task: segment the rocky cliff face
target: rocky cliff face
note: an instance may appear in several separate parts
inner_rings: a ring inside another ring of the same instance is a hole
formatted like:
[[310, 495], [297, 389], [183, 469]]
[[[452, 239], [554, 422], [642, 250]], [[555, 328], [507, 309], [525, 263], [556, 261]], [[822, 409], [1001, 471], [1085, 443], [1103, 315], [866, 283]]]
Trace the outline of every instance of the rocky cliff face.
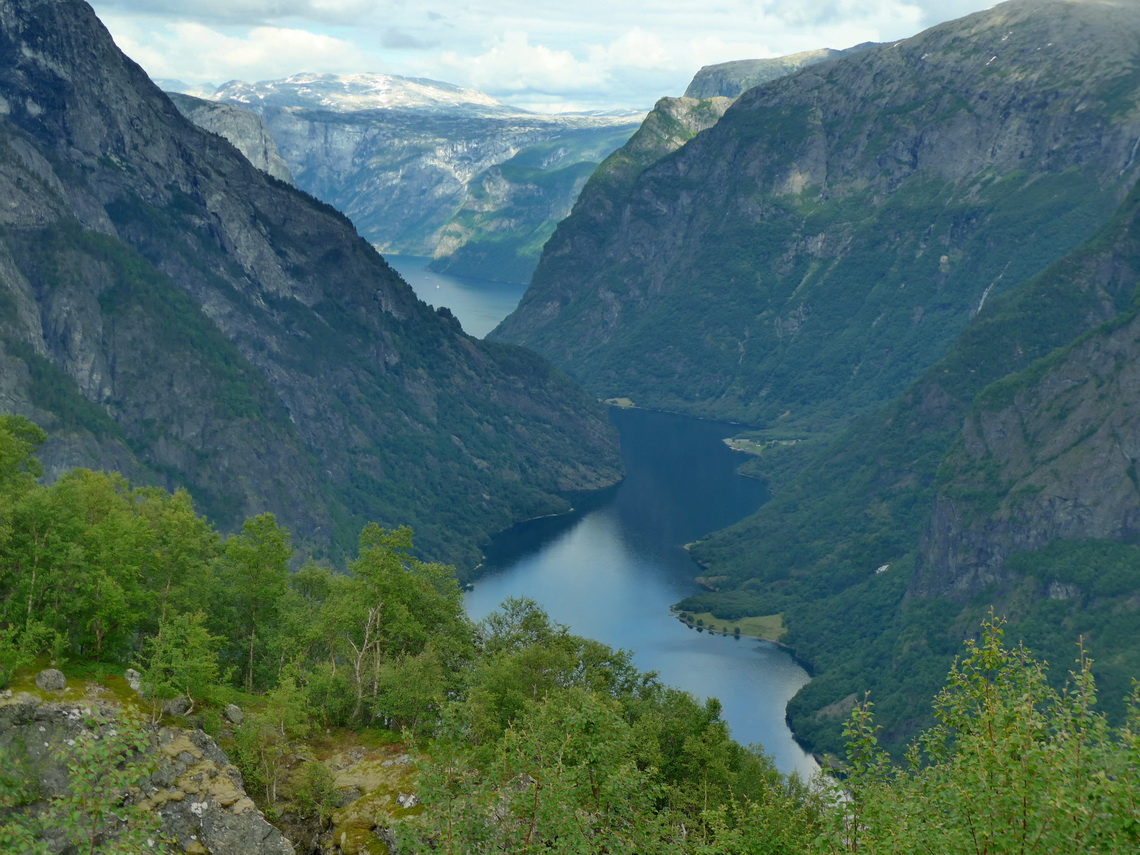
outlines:
[[552, 243], [548, 238], [541, 251], [553, 258], [563, 257], [569, 252], [588, 254], [602, 249], [610, 220], [616, 215], [616, 208], [646, 168], [680, 148], [697, 134], [715, 125], [733, 101], [729, 98], [714, 97], [705, 99], [687, 98], [662, 98], [626, 143], [612, 153], [591, 173], [576, 197], [571, 216], [558, 223], [556, 238]]
[[233, 106], [177, 93], [166, 93], [181, 113], [201, 128], [223, 137], [237, 148], [256, 167], [278, 179], [290, 183], [294, 183], [288, 166], [280, 155], [268, 129], [260, 117], [250, 111]]
[[[449, 258], [464, 245], [473, 244], [469, 263], [463, 255], [445, 262], [453, 272], [526, 282], [542, 244], [577, 196], [579, 173], [590, 170], [633, 132], [638, 124], [628, 117], [580, 115], [546, 116], [521, 112], [480, 93], [437, 82], [378, 75], [298, 75], [280, 81], [226, 84], [214, 97], [260, 113], [301, 188], [347, 213], [364, 236], [382, 251]], [[533, 183], [512, 174], [518, 158], [532, 170], [547, 199], [535, 204]], [[519, 236], [509, 250], [502, 249], [504, 225]], [[499, 185], [506, 169], [507, 186], [488, 194], [488, 185]], [[491, 261], [479, 242], [485, 238], [491, 249]], [[505, 269], [494, 267], [499, 257]]]
[[1140, 9], [1130, 2], [1013, 1], [908, 39], [809, 67], [746, 92], [715, 126], [641, 173], [630, 191], [578, 207], [547, 245], [529, 292], [493, 337], [527, 345], [550, 357], [601, 396], [628, 396], [640, 404], [758, 423], [822, 427], [890, 398], [940, 355], [983, 302], [1041, 269], [1086, 238], [1113, 210], [1138, 173]]
[[1140, 456], [1140, 412], [1136, 404], [1140, 390], [1140, 323], [1130, 305], [1140, 273], [1140, 207], [1134, 204], [1122, 219], [1115, 239], [1103, 241], [1070, 271], [1070, 287], [1097, 291], [1104, 306], [1125, 305], [1126, 311], [1040, 361], [986, 388], [973, 402], [956, 443], [943, 462], [930, 521], [922, 539], [912, 590], [916, 595], [967, 597], [992, 585], [1007, 585], [1013, 576], [1006, 563], [1013, 554], [1038, 551], [1059, 540], [1104, 540], [1135, 542], [1140, 535], [1140, 491], [1135, 460]]
[[481, 539], [519, 518], [566, 507], [556, 492], [611, 484], [619, 475], [615, 437], [602, 410], [561, 375], [522, 350], [472, 341], [447, 312], [428, 309], [338, 212], [257, 170], [228, 143], [191, 125], [133, 63], [120, 54], [87, 5], [77, 1], [3, 0], [0, 4], [0, 180], [5, 204], [0, 212], [1, 400], [5, 409], [35, 418], [53, 433], [43, 457], [50, 471], [72, 465], [111, 466], [170, 485], [187, 484], [218, 522], [230, 526], [248, 514], [272, 509], [304, 541], [320, 549], [347, 547], [365, 520], [415, 525], [420, 546], [433, 556], [473, 565]]
[[559, 222], [567, 216], [591, 174], [606, 157], [628, 139], [632, 127], [625, 125], [614, 128], [584, 129], [526, 147], [505, 162], [491, 167], [468, 182], [465, 201], [438, 234], [430, 269], [502, 281], [526, 283], [530, 279], [544, 245]]
[[746, 90], [788, 75], [812, 65], [872, 47], [874, 43], [866, 43], [844, 50], [838, 50], [826, 48], [802, 52], [785, 56], [763, 59], [739, 60], [702, 67], [685, 90], [684, 97], [699, 99], [717, 97], [737, 98]]
[[[147, 733], [146, 751], [122, 755], [125, 763], [149, 763], [153, 768], [125, 797], [125, 803], [157, 819], [159, 832], [181, 851], [198, 855], [294, 855], [294, 845], [268, 822], [245, 793], [240, 773], [209, 736], [201, 731], [163, 726]], [[75, 689], [58, 692], [4, 692], [0, 700], [0, 750], [6, 761], [5, 773], [29, 777], [34, 798], [16, 808], [15, 815], [41, 816], [46, 825], [45, 841], [52, 852], [77, 851], [70, 847], [51, 811], [51, 801], [66, 797], [77, 781], [70, 767], [77, 742], [112, 740], [123, 726], [122, 710], [101, 687], [88, 685], [86, 694], [78, 695]]]

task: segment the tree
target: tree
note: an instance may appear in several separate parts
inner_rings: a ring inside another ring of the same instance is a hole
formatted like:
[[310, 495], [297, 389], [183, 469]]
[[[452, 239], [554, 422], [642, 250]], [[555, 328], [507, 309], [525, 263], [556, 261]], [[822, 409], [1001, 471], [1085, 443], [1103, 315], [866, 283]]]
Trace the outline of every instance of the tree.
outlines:
[[236, 760], [249, 786], [261, 788], [267, 805], [272, 806], [277, 800], [278, 787], [286, 770], [285, 761], [290, 752], [290, 742], [307, 736], [311, 727], [311, 718], [303, 693], [297, 682], [296, 667], [291, 665], [282, 671], [277, 686], [265, 695], [263, 708], [258, 711], [249, 711], [236, 731]]
[[876, 744], [873, 717], [867, 702], [857, 707], [848, 723], [850, 798], [844, 802], [831, 838], [831, 851], [998, 853], [1110, 852], [1136, 851], [1140, 846], [1136, 781], [1140, 779], [1140, 755], [1136, 750], [1137, 698], [1133, 695], [1129, 724], [1116, 733], [1095, 710], [1096, 696], [1090, 661], [1082, 650], [1068, 687], [1060, 692], [1048, 687], [1045, 665], [1035, 661], [1021, 645], [1009, 650], [1002, 644], [1002, 625], [990, 614], [978, 642], [968, 641], [966, 655], [956, 662], [933, 706], [937, 724], [912, 744], [906, 768], [892, 768]]
[[[477, 769], [463, 753], [443, 748], [441, 760], [421, 778], [421, 795], [429, 810], [414, 823], [401, 824], [401, 845], [415, 851], [470, 852], [474, 851], [580, 853], [660, 851], [670, 831], [654, 809], [660, 785], [652, 771], [639, 769], [636, 760], [636, 734], [622, 718], [617, 702], [583, 689], [556, 694], [532, 706], [526, 716], [505, 731], [487, 767]], [[463, 738], [462, 719], [451, 721], [450, 736], [458, 744]]]
[[278, 525], [274, 514], [266, 513], [246, 520], [240, 533], [227, 539], [224, 545], [224, 563], [222, 573], [232, 621], [230, 637], [240, 639], [240, 654], [246, 690], [252, 692], [257, 680], [257, 666], [265, 657], [265, 645], [278, 614], [280, 602], [289, 586], [288, 562], [292, 556], [288, 531]]
[[144, 642], [144, 656], [141, 666], [142, 677], [151, 702], [153, 720], [157, 721], [162, 700], [183, 696], [190, 700], [192, 712], [195, 699], [205, 698], [219, 681], [217, 652], [222, 639], [209, 633], [205, 626], [205, 614], [198, 612], [190, 615], [174, 615], [163, 622], [157, 634]]

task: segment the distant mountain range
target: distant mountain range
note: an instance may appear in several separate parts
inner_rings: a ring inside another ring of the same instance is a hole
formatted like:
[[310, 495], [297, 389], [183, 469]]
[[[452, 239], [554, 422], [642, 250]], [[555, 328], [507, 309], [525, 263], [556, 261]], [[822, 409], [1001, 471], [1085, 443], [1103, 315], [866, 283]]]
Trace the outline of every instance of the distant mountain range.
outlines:
[[591, 171], [634, 132], [642, 115], [582, 114], [545, 115], [521, 111], [480, 92], [437, 81], [376, 74], [297, 74], [281, 80], [256, 83], [230, 82], [209, 94], [209, 99], [245, 108], [261, 116], [299, 187], [345, 212], [365, 237], [383, 252], [434, 256], [433, 269], [504, 281], [528, 282], [543, 245], [558, 222], [567, 215]]
[[0, 183], [0, 407], [37, 420], [51, 435], [42, 456], [51, 475], [75, 465], [112, 468], [169, 487], [187, 485], [218, 525], [233, 526], [250, 514], [272, 510], [309, 551], [334, 557], [353, 548], [362, 523], [413, 524], [422, 554], [472, 568], [488, 536], [520, 519], [567, 508], [564, 491], [601, 487], [621, 477], [616, 438], [600, 405], [544, 361], [520, 348], [479, 342], [465, 335], [448, 311], [427, 308], [338, 211], [253, 167], [231, 144], [189, 122], [135, 64], [121, 54], [90, 8], [79, 0], [4, 0], [0, 23]]

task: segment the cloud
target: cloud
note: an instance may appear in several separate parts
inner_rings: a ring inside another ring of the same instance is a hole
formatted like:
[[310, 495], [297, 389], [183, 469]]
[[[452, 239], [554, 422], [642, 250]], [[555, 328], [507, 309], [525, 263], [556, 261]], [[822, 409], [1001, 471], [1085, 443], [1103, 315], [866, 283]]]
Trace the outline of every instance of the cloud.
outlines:
[[379, 0], [196, 0], [192, 5], [183, 0], [100, 0], [96, 4], [100, 9], [120, 10], [124, 13], [247, 23], [264, 23], [286, 19], [308, 20], [317, 22], [350, 24], [379, 7]]
[[450, 79], [491, 93], [534, 92], [555, 93], [578, 90], [584, 87], [599, 86], [605, 82], [604, 70], [589, 61], [579, 61], [569, 50], [557, 50], [541, 45], [532, 45], [527, 35], [521, 32], [509, 32], [492, 39], [486, 51], [477, 56], [465, 56], [453, 51], [444, 52], [439, 59], [439, 64], [451, 74]]
[[624, 68], [657, 69], [671, 67], [675, 62], [675, 56], [668, 50], [660, 37], [640, 28], [634, 28], [624, 33], [606, 47], [593, 46], [588, 53], [590, 63], [609, 69]]
[[429, 7], [407, 0], [250, 0], [93, 0], [122, 47], [154, 75], [188, 80], [270, 79], [304, 71], [354, 72], [377, 71], [432, 78], [480, 89], [519, 106], [649, 107], [661, 95], [679, 95], [700, 66], [733, 60], [776, 56], [823, 47], [842, 48], [866, 41], [892, 41], [910, 36], [936, 23], [987, 7], [990, 0], [719, 0], [704, 6], [685, 0], [616, 3], [611, 0], [434, 0]]
[[210, 80], [218, 83], [233, 79], [256, 80], [280, 78], [300, 71], [321, 72], [341, 72], [347, 69], [370, 70], [375, 64], [375, 59], [365, 54], [355, 45], [340, 39], [300, 29], [264, 26], [254, 27], [241, 36], [228, 35], [202, 24], [191, 22], [174, 22], [156, 30], [132, 26], [132, 22], [125, 22], [120, 26], [110, 27], [120, 48], [142, 66], [152, 78], [178, 78], [190, 81]]
[[410, 33], [395, 27], [388, 27], [381, 36], [380, 43], [382, 47], [392, 49], [399, 49], [422, 50], [438, 46], [439, 42], [420, 39]]

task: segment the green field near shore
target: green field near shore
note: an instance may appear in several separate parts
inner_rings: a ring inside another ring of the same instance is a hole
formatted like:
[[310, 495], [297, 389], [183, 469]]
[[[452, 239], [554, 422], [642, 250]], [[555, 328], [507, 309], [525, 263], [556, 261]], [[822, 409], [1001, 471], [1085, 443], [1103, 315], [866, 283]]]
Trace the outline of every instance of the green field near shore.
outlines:
[[778, 642], [786, 631], [782, 621], [782, 615], [751, 616], [729, 621], [718, 617], [709, 612], [703, 613], [686, 613], [691, 618], [686, 623], [712, 631], [733, 634], [738, 627], [741, 635]]

